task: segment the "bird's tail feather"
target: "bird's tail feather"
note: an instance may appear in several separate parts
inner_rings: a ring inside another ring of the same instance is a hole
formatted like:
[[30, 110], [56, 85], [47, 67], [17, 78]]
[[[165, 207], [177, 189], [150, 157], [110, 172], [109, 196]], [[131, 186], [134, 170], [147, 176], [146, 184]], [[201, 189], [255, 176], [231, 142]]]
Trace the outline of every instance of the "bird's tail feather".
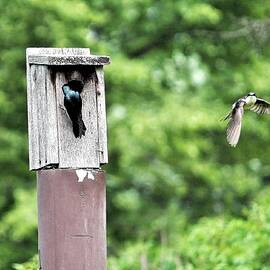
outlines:
[[231, 120], [228, 125], [227, 132], [227, 140], [229, 144], [233, 147], [236, 147], [237, 143], [238, 143], [241, 131], [241, 120], [240, 122], [233, 120]]
[[76, 138], [80, 138], [85, 135], [86, 128], [81, 115], [79, 115], [78, 118], [78, 120], [73, 122], [73, 132]]

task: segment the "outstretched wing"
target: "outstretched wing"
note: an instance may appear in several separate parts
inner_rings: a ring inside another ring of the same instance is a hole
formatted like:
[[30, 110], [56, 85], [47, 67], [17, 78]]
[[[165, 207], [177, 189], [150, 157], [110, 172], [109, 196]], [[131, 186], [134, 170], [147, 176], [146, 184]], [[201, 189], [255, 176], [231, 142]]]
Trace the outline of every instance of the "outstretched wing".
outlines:
[[243, 116], [244, 111], [243, 107], [244, 103], [240, 103], [239, 106], [234, 107], [234, 108], [231, 113], [231, 116], [229, 122], [227, 126], [227, 132], [226, 130], [227, 139], [228, 143], [233, 147], [235, 147], [237, 144], [238, 143], [241, 131], [242, 116]]
[[257, 99], [254, 105], [252, 105], [249, 109], [252, 111], [256, 112], [258, 114], [270, 114], [270, 103], [262, 99], [258, 98]]
[[232, 113], [235, 107], [237, 102], [235, 102], [234, 104], [233, 102], [232, 108], [227, 114], [226, 116], [221, 118], [220, 121], [225, 121], [231, 118], [232, 117]]

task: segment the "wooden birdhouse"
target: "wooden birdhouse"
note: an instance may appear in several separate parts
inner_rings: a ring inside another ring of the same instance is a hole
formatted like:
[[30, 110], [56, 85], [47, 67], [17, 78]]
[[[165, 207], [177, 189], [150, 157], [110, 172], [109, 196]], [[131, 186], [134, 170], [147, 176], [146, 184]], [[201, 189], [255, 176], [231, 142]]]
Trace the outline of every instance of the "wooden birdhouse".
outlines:
[[[28, 113], [29, 149], [30, 170], [36, 170], [50, 168], [98, 168], [103, 164], [108, 163], [107, 142], [106, 114], [105, 107], [105, 91], [104, 84], [103, 65], [109, 64], [109, 57], [105, 56], [101, 56], [91, 55], [89, 49], [65, 48], [66, 49], [50, 48], [27, 48], [27, 79]], [[81, 115], [86, 128], [85, 135], [76, 138], [73, 131], [73, 124], [64, 103], [64, 99], [63, 86], [74, 80], [82, 82], [83, 87], [80, 94], [82, 104], [81, 111]]]

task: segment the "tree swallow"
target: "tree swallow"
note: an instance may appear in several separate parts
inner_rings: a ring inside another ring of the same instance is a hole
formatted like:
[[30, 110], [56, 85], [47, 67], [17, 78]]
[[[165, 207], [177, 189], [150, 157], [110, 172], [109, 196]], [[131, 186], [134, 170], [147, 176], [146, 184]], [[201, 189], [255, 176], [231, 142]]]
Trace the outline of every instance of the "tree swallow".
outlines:
[[229, 113], [224, 119], [225, 120], [229, 120], [227, 127], [226, 133], [228, 142], [232, 147], [236, 146], [239, 140], [241, 129], [242, 118], [244, 113], [244, 110], [247, 109], [255, 112], [258, 114], [270, 114], [270, 103], [262, 99], [258, 98], [257, 98], [256, 94], [251, 92], [252, 93], [249, 93], [245, 96], [239, 99], [232, 105], [232, 109]]
[[82, 100], [80, 94], [83, 89], [84, 85], [84, 83], [80, 80], [72, 80], [62, 86], [62, 88], [64, 95], [64, 105], [70, 118], [72, 122], [73, 128], [73, 132], [76, 138], [80, 138], [85, 135], [86, 128], [84, 123], [82, 119]]

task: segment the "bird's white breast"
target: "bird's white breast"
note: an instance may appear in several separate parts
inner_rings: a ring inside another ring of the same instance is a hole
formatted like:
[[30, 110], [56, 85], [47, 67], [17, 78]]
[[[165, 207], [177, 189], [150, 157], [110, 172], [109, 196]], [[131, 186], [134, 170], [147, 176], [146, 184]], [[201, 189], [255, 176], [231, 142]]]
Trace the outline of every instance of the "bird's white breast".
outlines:
[[246, 100], [246, 105], [250, 106], [251, 105], [255, 104], [256, 100], [256, 96], [248, 96], [247, 98], [246, 96], [245, 102]]

